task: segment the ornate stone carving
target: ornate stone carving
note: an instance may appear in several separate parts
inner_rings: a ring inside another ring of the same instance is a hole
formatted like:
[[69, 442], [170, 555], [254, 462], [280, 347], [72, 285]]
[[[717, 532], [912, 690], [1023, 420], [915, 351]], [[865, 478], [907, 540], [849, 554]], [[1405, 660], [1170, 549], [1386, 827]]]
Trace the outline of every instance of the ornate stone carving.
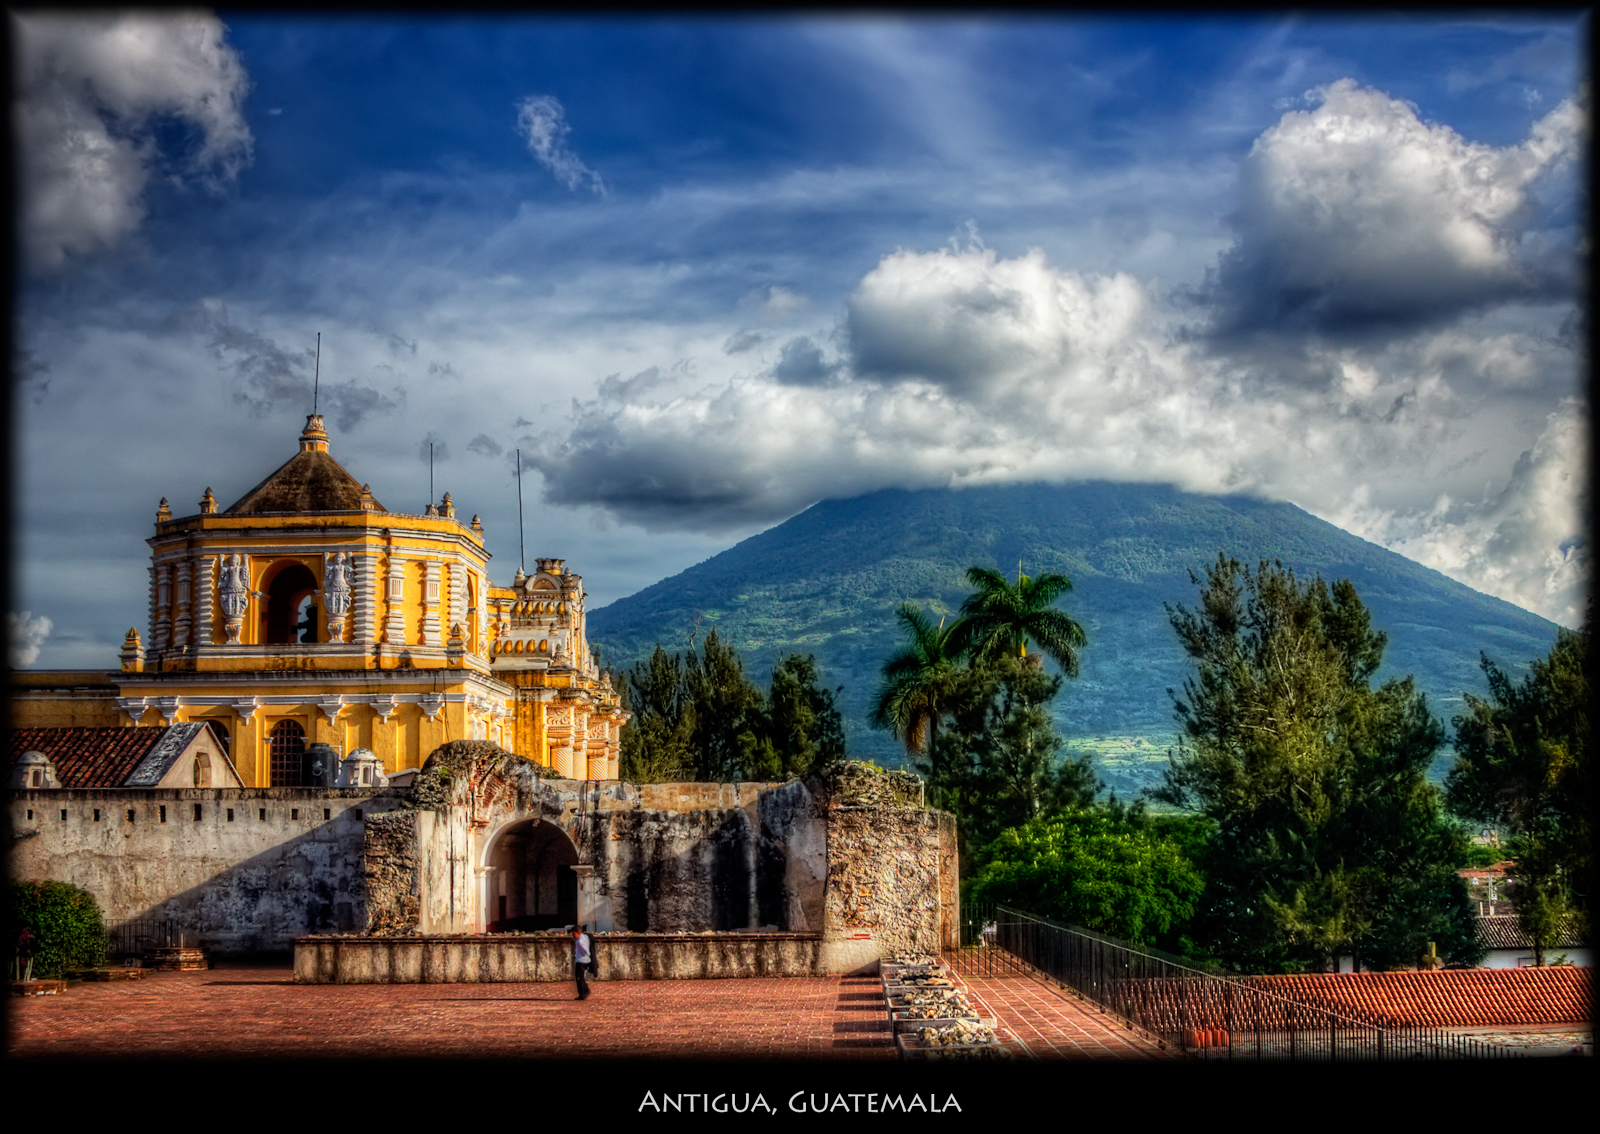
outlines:
[[220, 571], [219, 600], [224, 614], [227, 644], [238, 644], [250, 597], [247, 562], [244, 556], [237, 554], [223, 556]]
[[325, 556], [323, 595], [323, 603], [328, 615], [329, 640], [340, 642], [343, 638], [345, 623], [352, 604], [352, 585], [353, 567], [349, 553], [339, 552]]

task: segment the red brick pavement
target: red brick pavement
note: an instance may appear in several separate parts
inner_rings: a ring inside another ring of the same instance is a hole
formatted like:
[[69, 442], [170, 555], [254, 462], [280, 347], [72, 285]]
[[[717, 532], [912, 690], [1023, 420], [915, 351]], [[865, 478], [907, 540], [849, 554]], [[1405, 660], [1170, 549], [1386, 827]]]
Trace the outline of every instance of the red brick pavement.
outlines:
[[327, 1057], [624, 1058], [893, 1060], [896, 1055], [877, 978], [837, 978], [593, 982], [590, 1000], [577, 1002], [570, 984], [295, 985], [289, 968], [234, 967], [195, 973], [153, 973], [139, 982], [80, 984], [59, 996], [11, 1000], [7, 1054], [13, 1057]]
[[1180, 1054], [1161, 1046], [1043, 978], [1020, 971], [999, 970], [956, 962], [957, 971], [973, 997], [996, 1018], [996, 1030], [1017, 1058], [1090, 1060], [1144, 1063], [1181, 1058]]
[[[11, 999], [7, 1054], [21, 1058], [458, 1057], [472, 1058], [771, 1060], [893, 1060], [896, 1055], [878, 979], [851, 977], [595, 982], [590, 1000], [579, 1003], [569, 984], [295, 985], [289, 968], [235, 966], [197, 973], [151, 973], [141, 981], [74, 985], [65, 995]], [[1019, 1060], [1063, 1058], [1144, 1061], [1173, 1057], [1139, 1034], [1127, 1032], [1045, 982], [1025, 975], [967, 975], [968, 987], [996, 1018], [1003, 1038]]]

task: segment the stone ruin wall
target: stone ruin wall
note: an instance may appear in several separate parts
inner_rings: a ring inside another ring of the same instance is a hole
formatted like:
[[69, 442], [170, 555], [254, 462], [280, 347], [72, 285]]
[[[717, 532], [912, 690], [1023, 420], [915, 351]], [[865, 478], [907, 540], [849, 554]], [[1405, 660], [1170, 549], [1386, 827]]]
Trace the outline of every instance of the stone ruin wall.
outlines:
[[772, 929], [883, 942], [884, 948], [936, 948], [941, 926], [954, 926], [954, 831], [950, 817], [922, 810], [916, 778], [849, 770], [828, 780], [777, 784], [622, 784], [543, 779], [521, 762], [500, 764], [494, 774], [458, 776], [448, 801], [403, 789], [240, 789], [20, 791], [10, 793], [13, 878], [51, 877], [81, 885], [97, 896], [108, 921], [139, 918], [175, 921], [216, 956], [283, 951], [299, 936], [318, 933], [438, 934], [473, 930], [483, 835], [493, 823], [540, 817], [561, 827], [576, 844], [580, 863], [593, 864], [599, 914], [616, 930], [643, 928], [658, 933]]

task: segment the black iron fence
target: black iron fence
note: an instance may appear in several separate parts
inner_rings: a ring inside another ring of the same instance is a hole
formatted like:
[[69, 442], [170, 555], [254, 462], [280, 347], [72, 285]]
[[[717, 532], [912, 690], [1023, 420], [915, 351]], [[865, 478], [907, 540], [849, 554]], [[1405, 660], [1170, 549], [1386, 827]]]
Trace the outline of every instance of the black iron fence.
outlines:
[[106, 922], [106, 955], [109, 960], [122, 960], [140, 958], [151, 949], [180, 947], [195, 944], [195, 935], [192, 930], [188, 932], [188, 940], [184, 940], [184, 932], [176, 922], [143, 918]]
[[1360, 1061], [1501, 1058], [1517, 1053], [1438, 1029], [1365, 1018], [1357, 1009], [1297, 993], [1265, 989], [1245, 979], [1203, 972], [1175, 958], [1002, 906], [964, 909], [959, 968], [974, 975], [1024, 974], [1047, 977], [1171, 1047], [1205, 1059]]

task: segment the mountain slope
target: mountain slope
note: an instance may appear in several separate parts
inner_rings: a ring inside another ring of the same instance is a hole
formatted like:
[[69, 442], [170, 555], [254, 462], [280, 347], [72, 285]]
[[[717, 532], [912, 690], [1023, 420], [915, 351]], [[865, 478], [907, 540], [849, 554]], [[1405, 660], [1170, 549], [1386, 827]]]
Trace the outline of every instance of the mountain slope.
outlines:
[[690, 569], [589, 614], [589, 634], [611, 666], [630, 666], [659, 643], [681, 652], [698, 618], [701, 635], [713, 626], [743, 652], [751, 672], [762, 679], [782, 652], [815, 653], [828, 684], [844, 686], [839, 698], [853, 754], [895, 760], [897, 742], [866, 725], [882, 662], [901, 642], [893, 610], [904, 600], [953, 618], [967, 592], [964, 571], [973, 564], [1035, 575], [1055, 570], [1072, 578], [1074, 589], [1061, 604], [1089, 633], [1079, 680], [1068, 682], [1055, 706], [1058, 727], [1070, 739], [1146, 737], [1151, 744], [1101, 768], [1108, 781], [1126, 792], [1157, 776], [1174, 729], [1169, 689], [1179, 688], [1188, 670], [1162, 604], [1194, 602], [1199, 591], [1189, 577], [1224, 552], [1250, 564], [1275, 557], [1305, 576], [1350, 577], [1390, 641], [1383, 676], [1413, 673], [1443, 718], [1456, 709], [1462, 690], [1482, 690], [1479, 650], [1513, 668], [1547, 651], [1557, 632], [1554, 624], [1342, 531], [1290, 505], [1242, 497], [1208, 497], [1159, 486], [1095, 482], [1063, 486], [1030, 485], [959, 490], [884, 491], [848, 500], [827, 501]]

